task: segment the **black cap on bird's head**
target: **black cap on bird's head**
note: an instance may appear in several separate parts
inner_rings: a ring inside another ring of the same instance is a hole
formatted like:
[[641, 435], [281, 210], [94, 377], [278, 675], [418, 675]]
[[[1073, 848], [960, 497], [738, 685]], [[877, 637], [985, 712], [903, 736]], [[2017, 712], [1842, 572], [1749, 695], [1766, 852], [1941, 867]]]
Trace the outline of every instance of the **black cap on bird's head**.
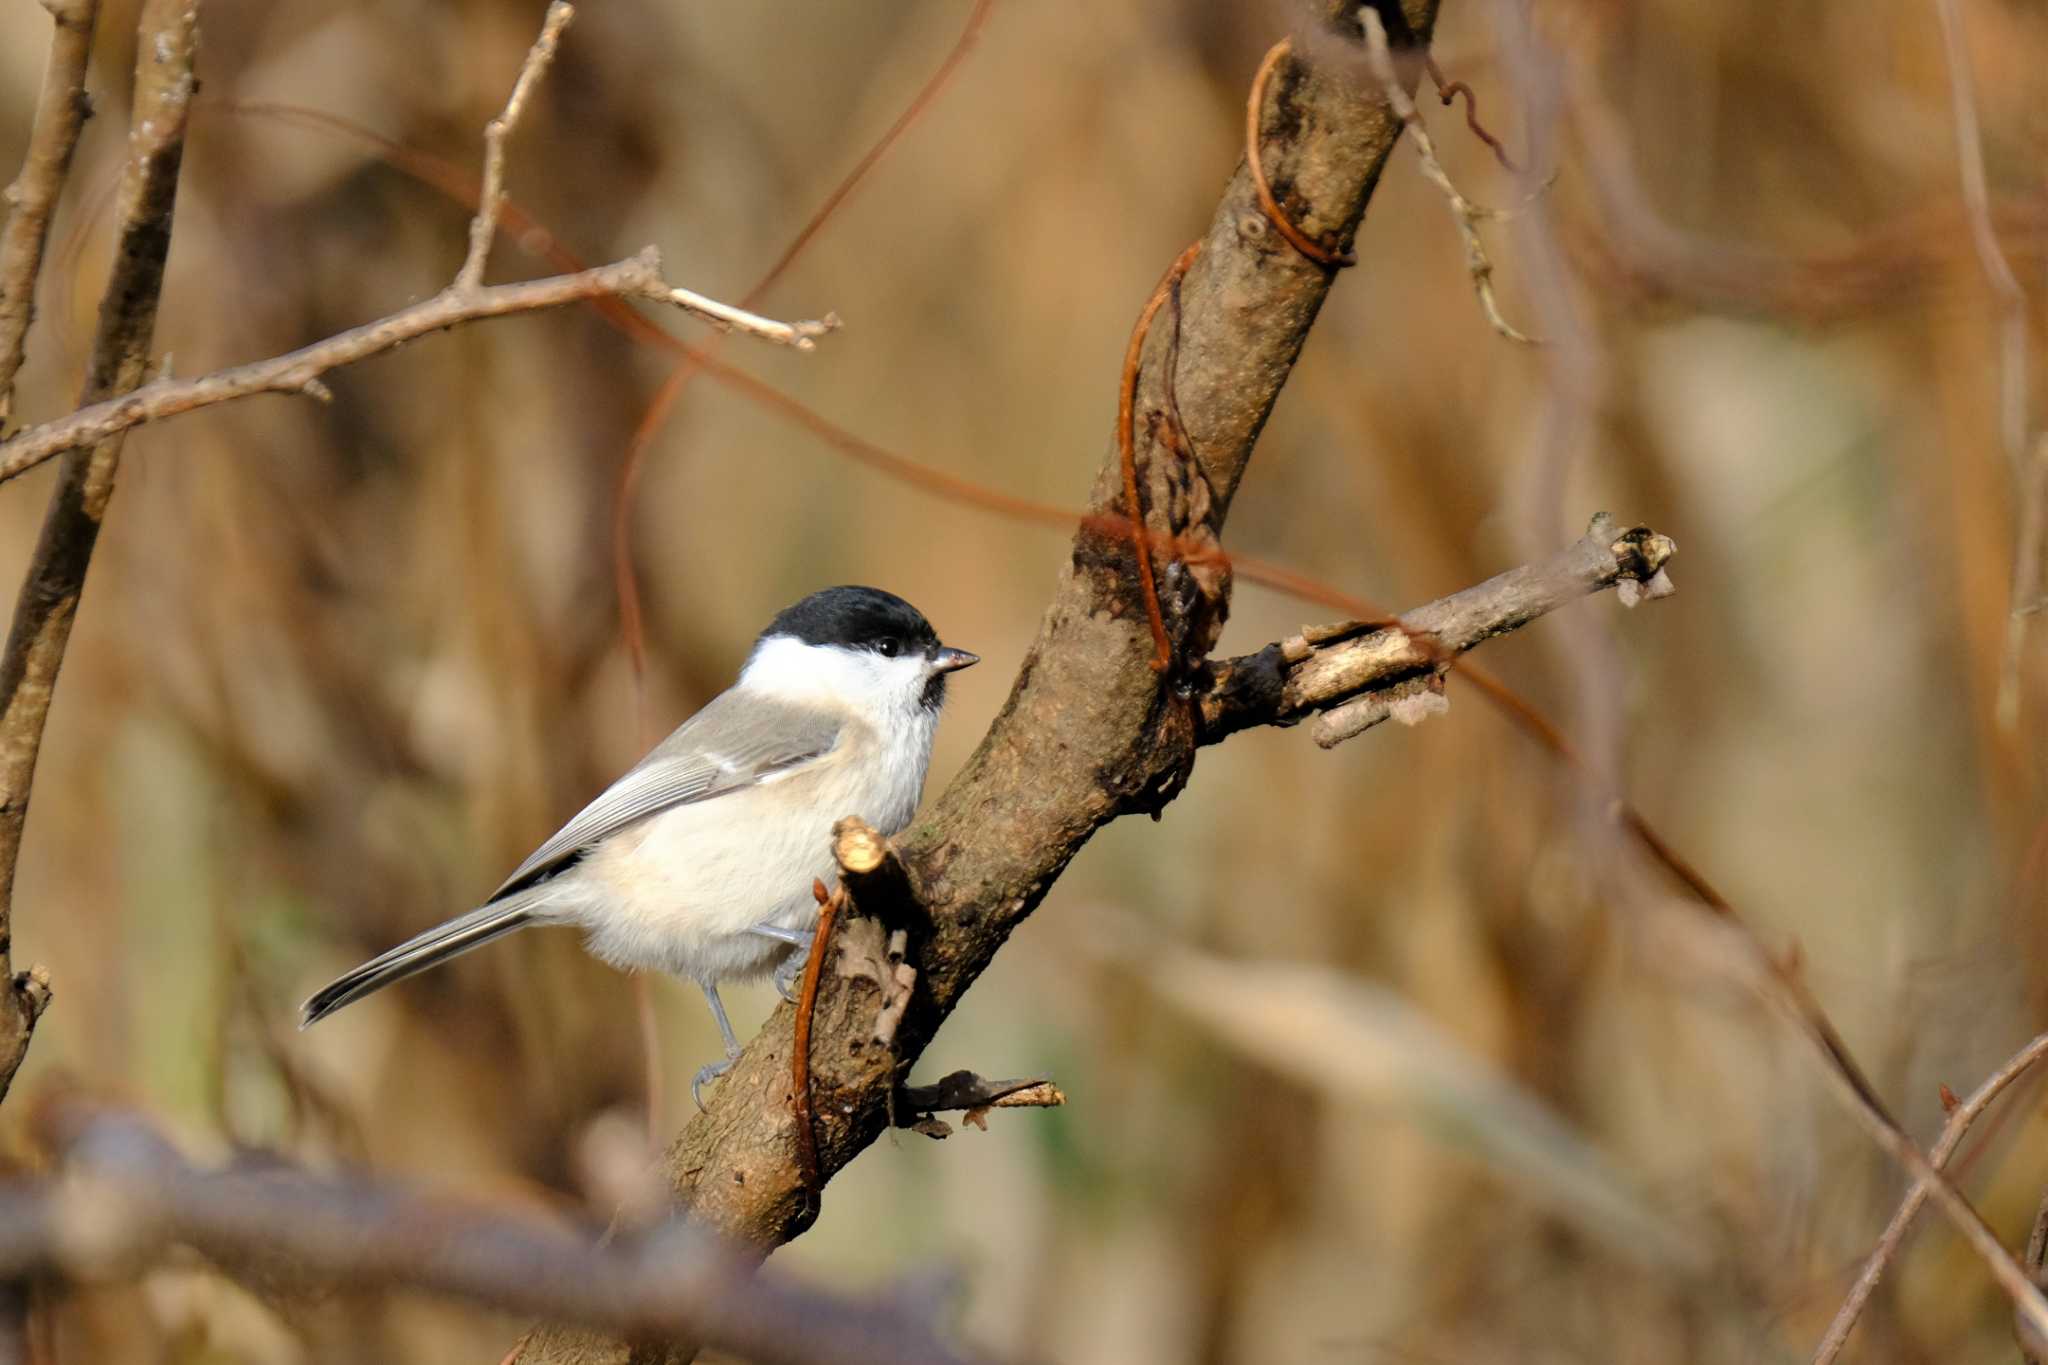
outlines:
[[945, 675], [979, 662], [976, 655], [942, 645], [933, 627], [919, 610], [899, 596], [877, 588], [851, 585], [824, 589], [806, 597], [779, 613], [759, 637], [763, 641], [776, 637], [792, 638], [805, 644], [871, 652], [886, 658], [913, 656], [925, 659], [932, 673], [924, 703], [935, 708], [943, 698]]

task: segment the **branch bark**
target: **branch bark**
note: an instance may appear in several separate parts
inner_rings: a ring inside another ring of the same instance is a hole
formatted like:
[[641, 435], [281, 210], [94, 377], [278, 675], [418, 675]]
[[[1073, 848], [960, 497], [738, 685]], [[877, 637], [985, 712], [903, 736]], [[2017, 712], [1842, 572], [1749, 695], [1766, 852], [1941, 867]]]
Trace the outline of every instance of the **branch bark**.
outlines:
[[[819, 1172], [827, 1180], [888, 1127], [890, 1101], [903, 1073], [997, 951], [1094, 831], [1121, 814], [1157, 810], [1184, 785], [1197, 747], [1196, 713], [1179, 688], [1214, 641], [1228, 603], [1228, 568], [1212, 551], [1259, 434], [1332, 283], [1332, 273], [1295, 252], [1262, 211], [1248, 172], [1239, 165], [1182, 286], [1177, 324], [1155, 326], [1141, 357], [1136, 433], [1148, 532], [1179, 549], [1160, 569], [1159, 590], [1176, 666], [1154, 673], [1153, 642], [1134, 568], [1133, 539], [1093, 529], [1121, 516], [1120, 468], [1114, 442], [1095, 483], [1091, 508], [1004, 710], [958, 779], [901, 835], [896, 848], [917, 892], [910, 933], [919, 986], [888, 1050], [871, 1044], [879, 988], [865, 978], [826, 973], [815, 1009], [811, 1048]], [[810, 1225], [816, 1203], [798, 1168], [790, 1091], [793, 1010], [779, 1008], [664, 1157], [681, 1213], [765, 1253]], [[1261, 157], [1286, 217], [1315, 240], [1348, 249], [1400, 127], [1384, 103], [1342, 75], [1288, 58], [1274, 73]], [[520, 1357], [529, 1362], [624, 1362], [637, 1357], [621, 1339], [549, 1327], [532, 1338]], [[1409, 0], [1387, 16], [1402, 40], [1426, 42], [1437, 9], [1434, 0]], [[1161, 365], [1170, 348], [1179, 351], [1170, 391]], [[689, 1359], [691, 1347], [678, 1342], [665, 1358]], [[1184, 443], [1167, 429], [1176, 412]]]
[[0, 234], [0, 427], [11, 413], [15, 378], [25, 358], [26, 335], [33, 320], [35, 294], [50, 219], [67, 179], [78, 136], [92, 108], [84, 86], [98, 10], [98, 0], [45, 0], [54, 22], [49, 56], [25, 159], [18, 177], [0, 197], [11, 211]]
[[[112, 494], [123, 441], [119, 432], [65, 454], [35, 551], [22, 586], [0, 666], [0, 1100], [4, 1098], [51, 992], [40, 968], [16, 975], [10, 958], [13, 885], [35, 768], [48, 711], [96, 541]], [[140, 21], [129, 153], [117, 199], [118, 236], [110, 279], [104, 294], [81, 406], [133, 389], [146, 373], [170, 239], [188, 115], [194, 93], [198, 0], [147, 0]]]
[[118, 1113], [75, 1111], [55, 1117], [63, 1157], [58, 1178], [0, 1186], [0, 1294], [33, 1275], [80, 1283], [130, 1276], [177, 1246], [189, 1246], [233, 1273], [245, 1268], [271, 1287], [394, 1285], [445, 1293], [512, 1312], [594, 1323], [638, 1338], [697, 1333], [712, 1345], [766, 1365], [870, 1365], [877, 1361], [964, 1365], [905, 1309], [846, 1301], [754, 1270], [754, 1263], [696, 1229], [678, 1225], [612, 1238], [521, 1214], [468, 1207], [359, 1181], [320, 1178], [268, 1161], [212, 1171], [194, 1169], [141, 1120]]

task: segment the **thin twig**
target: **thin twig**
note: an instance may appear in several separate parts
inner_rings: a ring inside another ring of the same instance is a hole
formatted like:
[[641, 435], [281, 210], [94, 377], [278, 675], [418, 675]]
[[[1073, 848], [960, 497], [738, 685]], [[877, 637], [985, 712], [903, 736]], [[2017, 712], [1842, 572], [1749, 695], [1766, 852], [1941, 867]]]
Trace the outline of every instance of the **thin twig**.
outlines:
[[1486, 318], [1496, 332], [1512, 341], [1533, 346], [1537, 341], [1513, 327], [1501, 313], [1492, 281], [1493, 266], [1475, 225], [1491, 214], [1466, 198], [1445, 172], [1418, 108], [1396, 75], [1385, 27], [1378, 13], [1370, 5], [1361, 7], [1360, 14], [1366, 34], [1370, 66], [1385, 98], [1413, 138], [1424, 174], [1445, 194], [1465, 248], [1467, 270]]
[[574, 7], [565, 0], [553, 0], [547, 11], [541, 31], [529, 51], [502, 112], [485, 127], [484, 139], [485, 152], [482, 187], [476, 212], [470, 225], [468, 250], [453, 286], [462, 293], [479, 288], [504, 204], [505, 145], [523, 113], [528, 98], [554, 59], [562, 33], [575, 16]]
[[892, 1104], [895, 1124], [935, 1139], [950, 1137], [952, 1126], [934, 1116], [940, 1112], [962, 1111], [964, 1122], [986, 1130], [984, 1115], [990, 1109], [1020, 1107], [1063, 1107], [1067, 1101], [1064, 1092], [1048, 1078], [1039, 1077], [989, 1081], [968, 1070], [957, 1070], [932, 1083], [900, 1088]]
[[[484, 169], [477, 211], [471, 223], [469, 249], [450, 291], [459, 297], [477, 292], [504, 206], [505, 146], [524, 112], [529, 96], [554, 60], [562, 32], [574, 17], [574, 7], [565, 0], [552, 0], [540, 34], [531, 47], [502, 113], [486, 127]], [[670, 287], [655, 298], [681, 308], [726, 331], [737, 332], [804, 351], [815, 349], [816, 340], [841, 326], [836, 313], [817, 319], [783, 323], [682, 287]]]
[[8, 480], [82, 442], [104, 439], [138, 425], [225, 402], [266, 393], [306, 393], [324, 373], [391, 350], [410, 340], [468, 322], [601, 299], [620, 298], [675, 303], [675, 290], [663, 280], [659, 253], [650, 246], [634, 257], [570, 274], [466, 290], [451, 287], [421, 303], [289, 353], [185, 381], [158, 379], [120, 397], [85, 406], [65, 417], [24, 430], [0, 444], [0, 482]]
[[[644, 739], [651, 745], [655, 736], [647, 712], [645, 635], [639, 583], [634, 572], [632, 518], [640, 476], [653, 441], [689, 384], [706, 368], [696, 353], [685, 351], [672, 368], [630, 436], [614, 482], [612, 502], [612, 570], [619, 608], [621, 633], [627, 648]], [[774, 262], [740, 300], [739, 308], [754, 308], [874, 168], [934, 102], [972, 48], [993, 9], [996, 0], [977, 0], [951, 49], [892, 124], [827, 195]], [[716, 339], [703, 349], [706, 356], [716, 356], [720, 343]]]
[[[0, 664], [0, 1097], [4, 1097], [50, 996], [48, 977], [38, 969], [15, 976], [9, 956], [14, 879], [45, 722], [103, 518], [112, 495], [123, 442], [118, 432], [72, 436], [48, 452], [65, 456], [19, 596]], [[170, 237], [189, 109], [196, 84], [197, 0], [148, 0], [141, 12], [129, 152], [118, 191], [116, 247], [80, 403], [87, 405], [134, 388], [147, 372]]]
[[2001, 248], [1992, 221], [1974, 79], [1958, 0], [1933, 0], [1941, 24], [1958, 146], [1958, 168], [1973, 246], [1981, 268], [2004, 313], [2002, 351], [2001, 432], [2007, 458], [2017, 469], [2025, 442], [2027, 420], [2025, 295]]
[[34, 316], [35, 295], [50, 218], [66, 182], [79, 133], [91, 108], [84, 84], [97, 17], [98, 0], [50, 0], [46, 5], [55, 21], [50, 50], [27, 151], [19, 176], [0, 196], [9, 213], [0, 235], [0, 425], [11, 414], [14, 382], [25, 356], [26, 336]]
[[[2022, 666], [2029, 620], [2048, 606], [2048, 582], [2044, 582], [2044, 552], [2048, 552], [2048, 431], [2035, 438], [2031, 453], [2025, 461], [2019, 482], [2021, 505], [1997, 702], [1997, 720], [2008, 733], [2015, 731], [2019, 719]], [[2024, 318], [2020, 335], [2024, 344]]]
[[[1815, 1046], [1823, 1063], [1822, 1073], [1873, 1139], [1935, 1199], [1984, 1262], [2027, 1326], [2048, 1341], [2048, 1302], [1968, 1202], [1897, 1124], [1833, 1024], [1800, 977], [1797, 964], [1772, 956], [1747, 922], [1699, 870], [1676, 853], [1640, 812], [1617, 792], [1603, 797], [1614, 818], [1664, 867], [1721, 920], [1736, 929], [1740, 946], [1749, 954], [1765, 999], [1785, 1012]], [[1450, 607], [1454, 599], [1408, 614], [1401, 622], [1382, 618], [1367, 604], [1340, 596], [1332, 605], [1370, 619], [1361, 625], [1390, 632], [1387, 643], [1395, 652], [1386, 671], [1343, 676], [1304, 641], [1294, 660], [1314, 665], [1300, 676], [1276, 675], [1294, 642], [1225, 663], [1201, 702], [1206, 722], [1202, 740], [1209, 743], [1246, 724], [1290, 724], [1301, 716], [1304, 697], [1314, 692], [1324, 702], [1357, 695], [1360, 686], [1377, 687], [1446, 661], [1442, 639], [1449, 628], [1416, 629], [1430, 620], [1424, 613]], [[1499, 680], [1468, 664], [1458, 669], [1521, 728], [1568, 765], [1582, 782], [1599, 780], [1586, 759], [1555, 725]], [[1516, 606], [1498, 629], [1478, 635], [1479, 640], [1513, 627], [1523, 607], [1519, 593], [1499, 598]], [[1348, 670], [1371, 658], [1370, 640], [1361, 639], [1361, 659], [1345, 663]], [[1483, 614], [1459, 629], [1485, 628]], [[1348, 627], [1333, 639], [1349, 640], [1355, 632]], [[1492, 584], [1469, 591], [1487, 596]]]
[[[2043, 1279], [2044, 1267], [2048, 1267], [2048, 1192], [2044, 1192], [2033, 1222], [2024, 1254], [2023, 1265], [2029, 1275], [2038, 1283]], [[2015, 1332], [2024, 1365], [2043, 1365], [2043, 1359], [2048, 1356], [2048, 1343], [2031, 1339], [2023, 1324], [2015, 1319]]]
[[2028, 330], [2025, 295], [1998, 241], [1992, 218], [1972, 65], [1958, 0], [1934, 0], [1942, 31], [1958, 149], [1958, 169], [1971, 239], [1980, 267], [2001, 309], [2000, 424], [2002, 445], [2022, 502], [1996, 708], [2000, 728], [2010, 732], [2018, 723], [2021, 662], [2029, 615], [2039, 606], [2041, 583], [2044, 517], [2048, 517], [2048, 451], [2030, 461], [2027, 457], [2028, 395]]
[[1465, 98], [1465, 115], [1469, 130], [1491, 150], [1500, 166], [1512, 174], [1519, 174], [1521, 169], [1508, 153], [1503, 143], [1483, 125], [1478, 116], [1476, 95], [1469, 83], [1462, 81], [1448, 81], [1433, 55], [1425, 53], [1424, 66], [1436, 87], [1442, 104], [1448, 108], [1460, 94]]
[[[1815, 1365], [1831, 1365], [1842, 1349], [1891, 1261], [1895, 1258], [1911, 1226], [1929, 1196], [1929, 1185], [1916, 1180], [1884, 1231], [1812, 1357]], [[2025, 1046], [1950, 1112], [1949, 1119], [1927, 1159], [1937, 1169], [1945, 1169], [1973, 1124], [2005, 1090], [2048, 1053], [2048, 1034], [2039, 1035]]]
[[836, 313], [828, 313], [823, 319], [785, 322], [767, 318], [744, 309], [723, 303], [685, 288], [674, 287], [662, 299], [693, 313], [725, 331], [737, 332], [805, 351], [813, 350], [817, 339], [837, 329], [842, 324]]
[[[1642, 527], [1624, 528], [1600, 513], [1579, 540], [1545, 560], [1506, 571], [1478, 585], [1387, 620], [1370, 612], [1370, 604], [1352, 601], [1338, 606], [1369, 609], [1347, 623], [1310, 630], [1256, 653], [1208, 663], [1206, 686], [1198, 695], [1202, 744], [1213, 744], [1250, 725], [1293, 725], [1309, 716], [1385, 695], [1387, 690], [1428, 674], [1440, 675], [1456, 667], [1462, 677], [1476, 671], [1460, 659], [1467, 651], [1594, 593], [1627, 584], [1646, 597], [1663, 597], [1673, 590], [1667, 567], [1677, 548], [1669, 538]], [[1326, 747], [1363, 731], [1361, 725], [1317, 738]]]
[[811, 1092], [810, 1037], [820, 979], [834, 925], [844, 892], [828, 892], [822, 881], [814, 879], [813, 892], [819, 911], [809, 955], [806, 961], [796, 1006], [792, 1053], [792, 1096], [799, 1163], [807, 1189], [816, 1194], [820, 1186]]

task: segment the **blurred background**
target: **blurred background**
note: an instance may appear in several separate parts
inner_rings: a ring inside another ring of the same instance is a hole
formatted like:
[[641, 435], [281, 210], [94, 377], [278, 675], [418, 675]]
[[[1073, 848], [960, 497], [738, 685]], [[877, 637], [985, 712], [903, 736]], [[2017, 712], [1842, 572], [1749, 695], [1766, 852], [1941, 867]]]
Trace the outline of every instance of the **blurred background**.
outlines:
[[[2021, 502], [1999, 408], [2011, 361], [1968, 225], [1937, 6], [1917, 0], [1825, 5], [1449, 1], [1435, 51], [1545, 192], [1522, 217], [1486, 226], [1507, 316], [1555, 345], [1515, 347], [1482, 320], [1446, 204], [1401, 145], [1252, 467], [1225, 541], [1399, 610], [1571, 540], [1598, 509], [1673, 536], [1678, 596], [1628, 615], [1607, 595], [1487, 647], [1483, 658], [1618, 770], [1637, 803], [1804, 971], [1911, 1132], [1932, 1142], [1944, 1083], [1963, 1094], [2042, 1026], [2048, 1003], [2041, 649], [2024, 649], [2014, 724], [1997, 711]], [[329, 377], [334, 404], [266, 397], [135, 432], [53, 712], [19, 876], [16, 957], [50, 967], [57, 994], [0, 1124], [0, 1147], [23, 1163], [36, 1099], [79, 1089], [143, 1105], [200, 1157], [248, 1147], [528, 1207], [607, 1217], [647, 1106], [633, 991], [559, 932], [515, 936], [298, 1034], [297, 1003], [338, 971], [467, 906], [659, 735], [727, 684], [769, 614], [815, 586], [864, 581], [900, 591], [988, 664], [958, 679], [933, 770], [936, 794], [999, 708], [1065, 555], [1066, 533], [906, 486], [712, 375], [692, 382], [651, 444], [628, 523], [648, 661], [637, 686], [612, 575], [614, 490], [629, 441], [675, 358], [574, 309], [478, 325]], [[986, 1132], [884, 1141], [830, 1186], [820, 1222], [776, 1263], [853, 1291], [947, 1270], [961, 1332], [1004, 1355], [1066, 1362], [1804, 1360], [1903, 1189], [1786, 1028], [1734, 979], [1663, 881], [1608, 875], [1557, 763], [1453, 680], [1449, 716], [1321, 753], [1304, 732], [1254, 731], [1209, 751], [1163, 822], [1126, 821], [1095, 839], [950, 1023], [918, 1074], [1053, 1075], [1070, 1107], [994, 1114]], [[996, 0], [951, 81], [761, 302], [780, 317], [840, 312], [847, 328], [807, 357], [735, 341], [725, 358], [863, 439], [983, 487], [1079, 508], [1107, 444], [1127, 329], [1166, 262], [1201, 230], [1241, 150], [1247, 82], [1293, 13], [1276, 5]], [[431, 168], [470, 177], [543, 5], [207, 0], [193, 131], [157, 345], [185, 376], [294, 347], [428, 296], [456, 270], [468, 211]], [[785, 4], [587, 3], [511, 147], [509, 191], [560, 246], [593, 263], [658, 243], [674, 281], [737, 299], [946, 59], [972, 18], [967, 0]], [[497, 1360], [525, 1324], [423, 1296], [254, 1294], [194, 1262], [46, 1303], [40, 1340], [61, 1361]], [[1962, 0], [1997, 237], [2021, 283], [2035, 356], [2048, 294], [2048, 10], [2010, 0]], [[105, 0], [88, 134], [55, 232], [18, 412], [30, 421], [69, 410], [103, 277], [134, 51], [134, 0]], [[1857, 1332], [1850, 1359], [2009, 1360], [2008, 1307], [1948, 1227], [1928, 1216]], [[1963, 1148], [1960, 1179], [2010, 1246], [2023, 1241], [2048, 1177], [2041, 1087], [2023, 1082]], [[0, 5], [0, 169], [19, 164], [48, 35], [40, 6]], [[654, 981], [666, 1134], [717, 1037], [694, 988]], [[1476, 200], [1514, 205], [1532, 188], [1428, 98], [1445, 165]], [[1332, 611], [1243, 584], [1222, 648], [1251, 649]], [[13, 583], [40, 522], [49, 469], [0, 491], [0, 576]], [[501, 236], [494, 279], [554, 271], [532, 230]], [[773, 1004], [766, 987], [729, 993], [744, 1034]]]

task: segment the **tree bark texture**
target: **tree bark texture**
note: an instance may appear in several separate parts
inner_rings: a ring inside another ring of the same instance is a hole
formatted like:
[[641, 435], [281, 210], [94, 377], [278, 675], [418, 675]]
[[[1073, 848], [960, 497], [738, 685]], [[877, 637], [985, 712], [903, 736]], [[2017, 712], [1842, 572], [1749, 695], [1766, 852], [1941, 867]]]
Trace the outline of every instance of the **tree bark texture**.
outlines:
[[[815, 1010], [811, 1061], [820, 1181], [828, 1180], [887, 1129], [895, 1087], [967, 989], [1095, 831], [1122, 814], [1159, 811], [1186, 783], [1200, 738], [1192, 670], [1215, 640], [1228, 605], [1229, 577], [1213, 549], [1258, 437], [1333, 282], [1333, 272], [1298, 255], [1262, 211], [1247, 169], [1240, 164], [1206, 230], [1175, 309], [1162, 309], [1144, 347], [1133, 420], [1146, 531], [1162, 549], [1153, 558], [1174, 664], [1162, 674], [1151, 667], [1154, 645], [1128, 534], [1115, 533], [1124, 508], [1115, 440], [1045, 616], [1002, 711], [963, 771], [895, 843], [916, 893], [905, 913], [919, 982], [890, 1048], [872, 1042], [880, 986], [827, 969]], [[778, 1009], [664, 1157], [680, 1214], [765, 1253], [808, 1228], [819, 1206], [797, 1163], [790, 1088], [793, 1009]], [[1281, 208], [1309, 238], [1348, 251], [1401, 125], [1357, 74], [1287, 57], [1269, 82], [1260, 158]], [[690, 1359], [688, 1344], [634, 1347], [593, 1333], [544, 1327], [519, 1353], [527, 1363]], [[1438, 8], [1434, 0], [1385, 5], [1390, 33], [1425, 44]], [[1189, 455], [1164, 431], [1176, 408]], [[1170, 388], [1163, 365], [1170, 349], [1179, 357]]]

